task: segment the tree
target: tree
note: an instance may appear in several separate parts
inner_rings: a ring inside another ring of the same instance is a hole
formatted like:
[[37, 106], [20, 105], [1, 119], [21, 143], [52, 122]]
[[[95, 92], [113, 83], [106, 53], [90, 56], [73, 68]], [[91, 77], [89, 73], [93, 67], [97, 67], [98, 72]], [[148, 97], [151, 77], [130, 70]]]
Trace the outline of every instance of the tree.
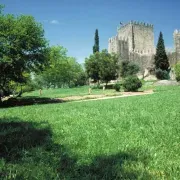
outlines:
[[175, 64], [175, 69], [174, 67], [175, 71], [176, 79], [179, 83], [180, 79], [180, 61], [179, 63]]
[[169, 63], [168, 58], [166, 54], [164, 42], [163, 37], [163, 35], [161, 31], [160, 33], [156, 49], [155, 62], [155, 68], [157, 69], [161, 69], [163, 71], [168, 71], [169, 69]]
[[85, 67], [88, 77], [92, 79], [96, 82], [99, 82], [100, 78], [99, 71], [100, 66], [99, 65], [99, 59], [100, 57], [98, 52], [94, 53], [96, 54], [90, 55], [90, 57], [85, 59]]
[[99, 52], [99, 40], [98, 29], [96, 29], [95, 34], [95, 40], [94, 38], [95, 42], [95, 43], [93, 47], [93, 54], [96, 54], [94, 53]]
[[43, 87], [47, 87], [47, 88], [51, 87], [55, 88], [56, 87], [62, 87], [66, 86], [70, 87], [74, 86], [83, 85], [85, 84], [85, 73], [81, 65], [77, 62], [75, 58], [67, 56], [67, 51], [64, 47], [60, 46], [52, 46], [51, 48], [50, 46], [49, 64], [45, 69], [40, 75], [36, 76], [36, 80], [39, 81], [42, 86]]
[[9, 88], [10, 82], [13, 81], [17, 83], [25, 83], [27, 78], [23, 75], [33, 71], [37, 71], [42, 70], [46, 62], [48, 53], [47, 42], [44, 36], [44, 31], [41, 24], [37, 23], [34, 18], [35, 17], [29, 16], [23, 16], [25, 15], [18, 16], [10, 15], [12, 14], [3, 15], [1, 9], [0, 18], [0, 91], [6, 92]]
[[108, 50], [102, 50], [101, 54], [100, 52], [99, 68], [99, 75], [102, 82], [103, 80], [106, 84], [107, 87], [107, 85], [110, 80], [115, 80], [118, 76], [118, 72], [117, 74], [118, 68], [118, 57], [114, 54], [110, 54], [106, 51]]
[[106, 84], [111, 80], [115, 79], [117, 76], [118, 62], [117, 64], [118, 58], [115, 54], [110, 54], [106, 51], [108, 50], [102, 50], [102, 52], [97, 52], [89, 57], [90, 58], [86, 58], [85, 62], [85, 66], [88, 77], [93, 79], [95, 82], [99, 82], [99, 80], [104, 81]]
[[137, 74], [139, 70], [139, 66], [129, 61], [124, 60], [124, 61], [121, 62], [120, 67], [120, 75], [123, 79], [124, 78], [128, 76], [131, 76]]

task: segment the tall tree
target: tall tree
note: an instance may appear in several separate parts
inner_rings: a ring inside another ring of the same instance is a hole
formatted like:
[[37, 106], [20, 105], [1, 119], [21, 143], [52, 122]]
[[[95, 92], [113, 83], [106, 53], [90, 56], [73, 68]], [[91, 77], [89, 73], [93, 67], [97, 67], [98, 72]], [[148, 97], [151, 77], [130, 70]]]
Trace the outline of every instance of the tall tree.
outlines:
[[156, 49], [155, 62], [155, 68], [157, 69], [161, 69], [162, 71], [166, 70], [164, 71], [168, 71], [169, 67], [169, 62], [165, 49], [164, 41], [162, 32], [160, 32], [160, 33]]
[[101, 81], [105, 82], [107, 87], [108, 82], [111, 80], [115, 80], [118, 76], [118, 56], [115, 54], [109, 54], [107, 50], [105, 48], [100, 54], [99, 71], [100, 69], [99, 73]]
[[19, 16], [15, 16], [10, 14], [4, 15], [1, 9], [0, 18], [0, 75], [0, 90], [6, 92], [9, 87], [10, 82], [13, 81], [19, 83], [26, 82], [26, 78], [23, 74], [29, 73], [33, 71], [37, 71], [43, 68], [47, 58], [46, 58], [48, 53], [47, 42], [44, 36], [44, 31], [41, 24], [37, 23], [32, 16], [25, 16], [23, 15]]
[[93, 54], [96, 54], [94, 53], [99, 52], [99, 40], [98, 29], [96, 29], [95, 34], [95, 39], [93, 40], [95, 40], [93, 48]]
[[132, 62], [125, 60], [121, 62], [120, 67], [120, 77], [124, 78], [128, 76], [136, 75], [139, 71], [140, 69], [138, 65]]
[[86, 73], [87, 71], [88, 77], [92, 78], [95, 82], [96, 82], [100, 80], [106, 83], [107, 84], [110, 80], [114, 80], [117, 76], [118, 68], [118, 59], [117, 55], [113, 54], [110, 54], [106, 51], [108, 50], [102, 50], [102, 52], [97, 52], [89, 57], [90, 58], [86, 58], [85, 63]]
[[90, 55], [90, 57], [85, 59], [85, 67], [88, 77], [93, 79], [95, 82], [99, 82], [100, 78], [99, 71], [99, 61], [100, 57], [98, 52], [94, 53], [96, 54]]

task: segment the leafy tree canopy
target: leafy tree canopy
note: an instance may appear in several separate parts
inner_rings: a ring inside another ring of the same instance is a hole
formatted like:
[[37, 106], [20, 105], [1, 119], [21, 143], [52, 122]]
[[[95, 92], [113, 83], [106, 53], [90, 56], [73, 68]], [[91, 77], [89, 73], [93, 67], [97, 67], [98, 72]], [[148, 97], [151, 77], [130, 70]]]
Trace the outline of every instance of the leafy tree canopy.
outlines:
[[95, 82], [96, 82], [100, 80], [107, 83], [111, 80], [113, 80], [117, 77], [118, 61], [118, 57], [114, 54], [110, 54], [106, 51], [108, 50], [102, 50], [102, 52], [97, 52], [89, 57], [90, 58], [86, 58], [85, 63], [86, 73], [87, 71], [88, 77], [92, 78]]
[[64, 47], [60, 46], [52, 46], [50, 49], [49, 61], [49, 65], [37, 78], [38, 81], [41, 81], [42, 86], [49, 87], [57, 87], [68, 86], [68, 87], [80, 85], [84, 85], [86, 80], [85, 72], [84, 71], [81, 65], [77, 62], [75, 58], [67, 56], [67, 51]]
[[43, 69], [47, 59], [48, 50], [47, 46], [47, 42], [44, 36], [44, 31], [41, 24], [37, 23], [34, 18], [35, 17], [22, 15], [18, 16], [15, 16], [11, 14], [6, 15], [2, 14], [2, 10], [1, 8], [0, 19], [0, 89], [4, 91], [9, 87], [10, 80], [15, 82], [20, 83], [26, 82], [26, 78], [24, 74]]
[[140, 68], [139, 67], [138, 65], [132, 62], [124, 60], [124, 62], [123, 60], [120, 64], [120, 75], [122, 78], [126, 78], [125, 77], [134, 75], [138, 73]]

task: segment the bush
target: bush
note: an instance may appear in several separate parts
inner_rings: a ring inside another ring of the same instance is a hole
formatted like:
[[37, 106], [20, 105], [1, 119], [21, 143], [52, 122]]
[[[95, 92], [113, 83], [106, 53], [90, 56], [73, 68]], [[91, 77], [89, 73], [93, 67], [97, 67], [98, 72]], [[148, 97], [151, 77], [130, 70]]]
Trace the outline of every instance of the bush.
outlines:
[[118, 93], [120, 90], [121, 84], [120, 83], [116, 83], [115, 85], [114, 83], [114, 88]]
[[123, 83], [124, 91], [131, 91], [135, 92], [136, 91], [140, 88], [142, 87], [142, 83], [137, 76], [130, 76], [126, 78], [125, 78]]
[[166, 80], [170, 79], [169, 72], [165, 70], [157, 69], [156, 68], [155, 74], [156, 72], [156, 77], [160, 80], [165, 80], [166, 78]]
[[177, 63], [175, 66], [175, 70], [176, 80], [179, 81], [180, 81], [180, 63]]

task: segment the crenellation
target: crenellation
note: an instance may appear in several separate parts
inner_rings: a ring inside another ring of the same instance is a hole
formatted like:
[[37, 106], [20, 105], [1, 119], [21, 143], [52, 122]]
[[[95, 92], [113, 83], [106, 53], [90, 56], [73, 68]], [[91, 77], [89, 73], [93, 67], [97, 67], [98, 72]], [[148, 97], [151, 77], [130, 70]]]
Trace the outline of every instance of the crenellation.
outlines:
[[175, 63], [176, 62], [180, 60], [180, 30], [176, 29], [173, 34], [174, 42], [175, 56], [175, 61], [176, 59]]
[[[119, 54], [123, 60], [124, 59], [134, 61], [139, 57], [139, 58], [143, 57], [144, 65], [145, 66], [149, 64], [155, 51], [153, 50], [155, 49], [154, 44], [154, 32], [153, 25], [151, 24], [138, 21], [135, 21], [131, 20], [131, 21], [118, 27], [117, 35], [109, 43], [109, 45], [108, 49], [110, 53], [113, 52]], [[136, 54], [135, 56], [131, 55], [135, 53]], [[145, 56], [146, 57], [148, 58], [146, 60]], [[140, 65], [141, 66], [142, 62]]]

